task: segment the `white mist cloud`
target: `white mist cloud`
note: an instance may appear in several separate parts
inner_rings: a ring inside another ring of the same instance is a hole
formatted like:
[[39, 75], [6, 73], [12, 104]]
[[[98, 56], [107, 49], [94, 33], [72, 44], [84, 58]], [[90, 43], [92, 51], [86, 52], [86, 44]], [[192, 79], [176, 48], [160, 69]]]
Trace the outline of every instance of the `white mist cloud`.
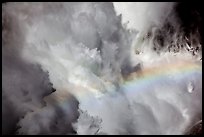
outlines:
[[123, 23], [127, 23], [128, 21], [127, 27], [131, 29], [135, 29], [140, 32], [147, 31], [151, 28], [149, 27], [158, 27], [163, 25], [166, 20], [171, 14], [176, 3], [172, 2], [113, 2], [117, 15], [122, 15], [122, 21]]
[[[139, 70], [142, 71], [148, 67], [156, 66], [158, 64], [176, 63], [175, 60], [192, 60], [187, 63], [193, 62], [194, 58], [189, 54], [182, 50], [177, 54], [167, 53], [164, 49], [158, 54], [150, 48], [154, 45], [154, 40], [141, 39], [142, 37], [135, 37], [134, 31], [130, 31], [123, 27], [122, 23], [130, 20], [129, 28], [146, 33], [150, 27], [155, 25], [159, 28], [169, 19], [169, 15], [173, 16], [172, 11], [174, 3], [92, 3], [9, 3], [3, 6], [3, 37], [3, 93], [9, 101], [14, 102], [15, 106], [10, 106], [10, 108], [17, 106], [16, 111], [20, 111], [21, 116], [14, 117], [15, 121], [13, 127], [19, 126], [18, 134], [73, 134], [72, 124], [77, 134], [183, 134], [186, 128], [193, 122], [200, 118], [202, 97], [202, 89], [200, 73], [191, 73], [178, 79], [177, 75], [165, 76], [163, 81], [159, 82], [147, 82], [139, 88], [134, 87], [132, 92], [123, 85], [124, 81], [124, 76], [129, 76], [131, 72]], [[22, 88], [28, 89], [30, 94], [31, 102], [21, 101], [25, 98], [19, 92], [23, 92]], [[192, 93], [187, 92], [187, 87], [189, 80], [196, 84]], [[26, 110], [22, 115], [21, 112], [24, 105], [32, 109], [31, 112]], [[57, 92], [51, 93], [51, 86], [48, 81], [52, 83]], [[43, 69], [39, 72], [33, 68], [37, 64]], [[139, 54], [135, 55], [135, 47], [139, 49]], [[120, 16], [116, 16], [116, 12], [118, 14], [122, 13], [122, 22]], [[43, 71], [49, 74], [45, 79]], [[4, 101], [4, 108], [9, 104]], [[35, 104], [40, 104], [44, 102], [43, 106]], [[156, 37], [156, 32], [152, 32]], [[173, 41], [177, 41], [176, 37]], [[134, 86], [138, 86], [136, 82]]]

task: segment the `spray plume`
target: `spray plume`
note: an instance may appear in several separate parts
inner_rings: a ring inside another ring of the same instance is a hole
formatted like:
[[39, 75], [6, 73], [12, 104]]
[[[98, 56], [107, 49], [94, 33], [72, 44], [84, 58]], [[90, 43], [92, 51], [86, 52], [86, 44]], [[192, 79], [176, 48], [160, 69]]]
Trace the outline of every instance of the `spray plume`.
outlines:
[[[202, 72], [202, 67], [200, 59], [202, 56], [201, 49], [201, 44], [198, 42], [192, 46], [188, 43], [189, 39], [187, 39], [182, 31], [175, 13], [175, 3], [84, 3], [7, 3], [2, 5], [2, 22], [3, 26], [2, 35], [3, 40], [2, 44], [2, 65], [3, 105], [2, 118], [4, 119], [2, 124], [3, 130], [3, 134], [56, 134], [184, 134], [191, 124], [196, 122], [202, 118], [202, 80], [201, 76]], [[8, 118], [14, 119], [11, 122], [7, 122]], [[55, 93], [52, 89], [56, 89]]]

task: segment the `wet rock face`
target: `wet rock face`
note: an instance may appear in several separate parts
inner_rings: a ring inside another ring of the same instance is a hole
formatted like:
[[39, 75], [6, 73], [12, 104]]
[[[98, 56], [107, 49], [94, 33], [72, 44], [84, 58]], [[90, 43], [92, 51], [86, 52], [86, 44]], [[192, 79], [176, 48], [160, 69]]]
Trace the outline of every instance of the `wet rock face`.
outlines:
[[[159, 51], [164, 50], [174, 52], [178, 52], [182, 49], [184, 49], [192, 53], [193, 56], [197, 54], [198, 52], [202, 50], [203, 40], [203, 15], [202, 10], [201, 3], [196, 3], [184, 2], [186, 3], [180, 2], [182, 3], [178, 3], [175, 7], [175, 12], [180, 26], [176, 23], [169, 21], [165, 22], [163, 26], [161, 28], [157, 28], [154, 32], [154, 35], [147, 35], [148, 37], [150, 36], [150, 38], [153, 37], [153, 44], [154, 42], [153, 50], [159, 53]], [[176, 33], [180, 31], [180, 34]], [[147, 32], [150, 33], [152, 32]]]
[[183, 29], [188, 37], [192, 32], [195, 33], [199, 33], [201, 37], [201, 42], [203, 45], [203, 17], [204, 15], [202, 11], [203, 8], [201, 3], [197, 2], [181, 2], [177, 5], [176, 9], [178, 17], [179, 16]]
[[199, 122], [192, 127], [186, 134], [187, 135], [202, 135], [202, 121]]

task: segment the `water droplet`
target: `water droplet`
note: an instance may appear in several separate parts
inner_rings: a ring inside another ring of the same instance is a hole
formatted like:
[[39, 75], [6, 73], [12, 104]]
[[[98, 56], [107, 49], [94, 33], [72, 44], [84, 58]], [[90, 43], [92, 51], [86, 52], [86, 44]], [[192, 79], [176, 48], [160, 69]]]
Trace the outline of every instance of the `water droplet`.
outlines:
[[194, 89], [194, 86], [192, 82], [189, 82], [188, 86], [187, 86], [189, 94], [190, 93], [192, 93]]

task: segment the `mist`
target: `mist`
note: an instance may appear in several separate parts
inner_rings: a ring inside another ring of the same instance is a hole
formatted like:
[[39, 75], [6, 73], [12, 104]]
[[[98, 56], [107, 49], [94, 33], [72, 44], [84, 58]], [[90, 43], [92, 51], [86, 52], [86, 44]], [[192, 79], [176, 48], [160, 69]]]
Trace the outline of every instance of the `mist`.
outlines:
[[[88, 3], [82, 2], [76, 3], [72, 2], [46, 3], [23, 3], [6, 3], [2, 5], [2, 117], [3, 121], [2, 124], [3, 134], [112, 134], [134, 134], [139, 135], [152, 134], [156, 135], [163, 134], [184, 134], [193, 124], [202, 119], [202, 58], [201, 43], [198, 36], [195, 42], [190, 42], [199, 34], [190, 32], [192, 37], [188, 37], [184, 32], [180, 21], [175, 10], [177, 3], [126, 3], [104, 2], [96, 3], [92, 2]], [[153, 77], [149, 80], [149, 76]], [[128, 82], [133, 84], [125, 84]]]

